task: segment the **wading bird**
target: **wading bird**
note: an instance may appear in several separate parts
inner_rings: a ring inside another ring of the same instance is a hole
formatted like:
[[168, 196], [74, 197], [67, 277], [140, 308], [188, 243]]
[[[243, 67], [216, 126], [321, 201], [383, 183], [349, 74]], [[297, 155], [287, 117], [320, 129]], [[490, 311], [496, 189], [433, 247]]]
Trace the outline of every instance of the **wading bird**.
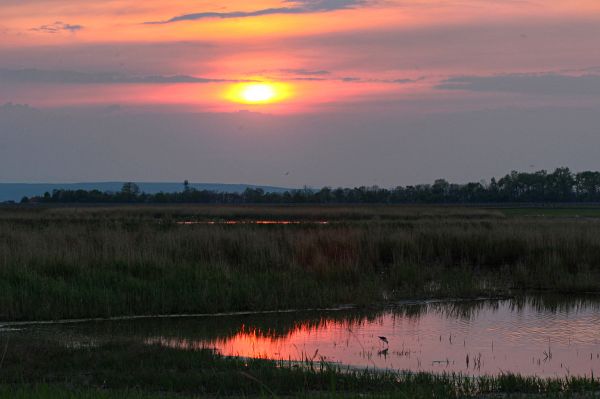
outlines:
[[387, 338], [383, 336], [379, 336], [378, 338], [379, 338], [381, 342], [386, 343], [384, 344], [389, 345], [389, 342]]

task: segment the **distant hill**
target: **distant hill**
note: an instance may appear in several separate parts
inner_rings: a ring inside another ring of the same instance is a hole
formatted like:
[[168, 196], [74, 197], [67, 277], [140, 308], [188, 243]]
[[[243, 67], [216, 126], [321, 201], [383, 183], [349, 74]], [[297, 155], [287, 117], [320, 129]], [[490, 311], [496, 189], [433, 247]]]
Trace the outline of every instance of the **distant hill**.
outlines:
[[[123, 182], [100, 182], [92, 183], [89, 182], [85, 183], [0, 183], [0, 202], [13, 201], [19, 201], [25, 196], [29, 197], [42, 195], [46, 192], [51, 192], [56, 189], [75, 190], [95, 190], [116, 192], [121, 190]], [[207, 190], [219, 192], [229, 192], [231, 193], [242, 192], [247, 188], [260, 188], [267, 192], [283, 192], [289, 190], [288, 188], [242, 184], [197, 183], [190, 183], [190, 187], [200, 190]], [[155, 194], [161, 192], [179, 192], [183, 190], [183, 183], [157, 182], [146, 182], [144, 183], [136, 183], [144, 193]]]

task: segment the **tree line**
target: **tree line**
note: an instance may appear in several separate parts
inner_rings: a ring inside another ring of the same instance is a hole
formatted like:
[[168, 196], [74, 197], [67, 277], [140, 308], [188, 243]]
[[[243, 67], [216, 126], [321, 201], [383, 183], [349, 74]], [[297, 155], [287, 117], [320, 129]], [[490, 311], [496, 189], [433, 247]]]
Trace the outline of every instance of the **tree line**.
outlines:
[[42, 196], [24, 197], [21, 203], [191, 203], [214, 204], [255, 204], [259, 203], [282, 204], [302, 203], [361, 204], [365, 203], [404, 204], [431, 204], [440, 203], [457, 204], [480, 203], [600, 202], [600, 172], [587, 171], [573, 174], [566, 166], [549, 173], [544, 170], [531, 173], [513, 171], [498, 180], [493, 178], [488, 182], [472, 182], [464, 184], [454, 184], [442, 179], [435, 180], [434, 184], [422, 184], [411, 186], [401, 186], [391, 189], [376, 187], [335, 188], [325, 187], [318, 189], [306, 188], [281, 192], [267, 192], [259, 188], [248, 188], [240, 193], [219, 192], [192, 188], [186, 180], [180, 192], [150, 194], [142, 192], [135, 183], [125, 183], [119, 192], [104, 192], [97, 190], [55, 190], [51, 193], [47, 192]]

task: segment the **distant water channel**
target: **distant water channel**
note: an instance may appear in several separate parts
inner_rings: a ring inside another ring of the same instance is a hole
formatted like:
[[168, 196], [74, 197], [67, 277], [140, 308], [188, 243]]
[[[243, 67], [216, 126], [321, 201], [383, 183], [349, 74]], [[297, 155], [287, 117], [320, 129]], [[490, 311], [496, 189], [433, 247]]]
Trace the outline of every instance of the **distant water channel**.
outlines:
[[316, 311], [226, 316], [147, 319], [120, 321], [99, 321], [67, 324], [0, 326], [0, 334], [30, 334], [32, 339], [51, 337], [70, 347], [92, 346], [113, 340], [132, 339], [151, 345], [157, 345], [184, 350], [211, 348], [223, 355], [296, 361], [309, 360], [330, 362], [351, 367], [446, 373], [455, 372], [470, 375], [496, 375], [507, 372], [544, 377], [555, 377], [600, 375], [600, 298], [528, 297], [518, 299], [419, 303], [397, 305], [389, 308], [369, 311], [359, 310]]

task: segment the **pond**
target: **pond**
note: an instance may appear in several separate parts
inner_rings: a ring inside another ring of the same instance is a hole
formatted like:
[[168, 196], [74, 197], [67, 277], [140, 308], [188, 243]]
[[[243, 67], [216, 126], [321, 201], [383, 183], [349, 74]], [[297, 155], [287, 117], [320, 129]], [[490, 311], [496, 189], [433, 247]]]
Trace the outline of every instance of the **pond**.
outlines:
[[515, 299], [439, 302], [430, 301], [398, 304], [384, 309], [368, 310], [343, 309], [339, 310], [125, 320], [54, 324], [6, 324], [0, 327], [0, 334], [28, 335], [33, 339], [52, 337], [68, 347], [83, 347], [123, 339], [132, 339], [151, 345], [160, 345], [183, 350], [210, 348], [224, 355], [292, 361], [324, 361], [338, 364], [344, 367], [449, 373], [454, 372], [469, 375], [496, 375], [507, 372], [544, 377], [555, 377], [600, 375], [600, 302], [599, 298], [524, 297]]
[[219, 221], [179, 221], [175, 224], [182, 225], [326, 225], [331, 223], [328, 221], [310, 221], [288, 220], [223, 220]]

